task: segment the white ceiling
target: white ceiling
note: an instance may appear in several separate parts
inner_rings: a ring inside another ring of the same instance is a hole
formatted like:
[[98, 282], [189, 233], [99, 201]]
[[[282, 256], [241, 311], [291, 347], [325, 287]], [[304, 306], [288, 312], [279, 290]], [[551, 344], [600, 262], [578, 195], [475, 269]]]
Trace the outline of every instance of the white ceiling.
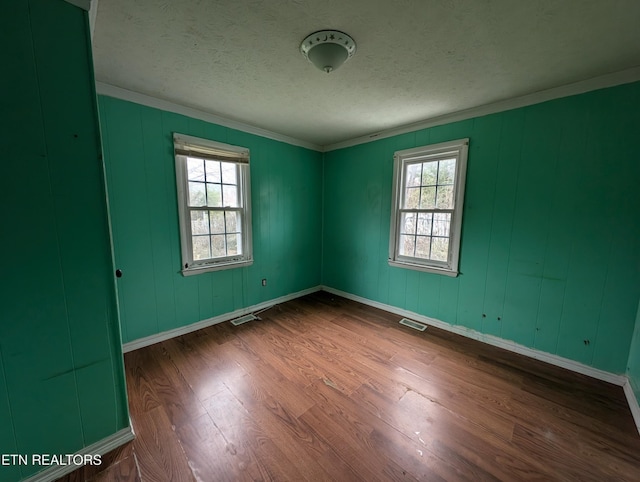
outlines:
[[[640, 0], [629, 0], [287, 0], [99, 0], [93, 41], [96, 81], [140, 93], [314, 144], [324, 146], [444, 115], [640, 66]], [[328, 75], [318, 70], [300, 55], [299, 44], [308, 34], [321, 29], [336, 29], [348, 33], [358, 43], [356, 55], [338, 70]]]

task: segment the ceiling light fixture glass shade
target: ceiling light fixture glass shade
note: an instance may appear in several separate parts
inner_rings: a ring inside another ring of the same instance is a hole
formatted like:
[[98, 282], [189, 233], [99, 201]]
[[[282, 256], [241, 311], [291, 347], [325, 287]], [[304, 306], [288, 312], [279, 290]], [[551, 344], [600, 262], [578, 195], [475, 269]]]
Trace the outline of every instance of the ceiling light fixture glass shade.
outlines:
[[356, 43], [350, 36], [342, 32], [334, 30], [323, 30], [311, 34], [304, 39], [300, 46], [300, 51], [311, 63], [324, 72], [329, 73], [337, 69], [354, 55], [356, 51]]

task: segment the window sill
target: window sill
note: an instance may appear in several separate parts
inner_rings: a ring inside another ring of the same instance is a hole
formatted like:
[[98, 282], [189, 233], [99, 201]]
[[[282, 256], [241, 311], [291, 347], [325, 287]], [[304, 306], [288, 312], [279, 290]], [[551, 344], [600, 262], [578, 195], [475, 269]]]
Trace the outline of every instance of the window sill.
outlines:
[[401, 268], [409, 269], [443, 275], [451, 277], [457, 277], [460, 273], [456, 270], [449, 269], [412, 263], [396, 261], [390, 259], [388, 262], [390, 266]]
[[239, 261], [198, 266], [186, 269], [181, 270], [182, 276], [190, 276], [208, 272], [225, 270], [230, 269], [244, 267], [253, 265], [253, 259], [249, 260]]

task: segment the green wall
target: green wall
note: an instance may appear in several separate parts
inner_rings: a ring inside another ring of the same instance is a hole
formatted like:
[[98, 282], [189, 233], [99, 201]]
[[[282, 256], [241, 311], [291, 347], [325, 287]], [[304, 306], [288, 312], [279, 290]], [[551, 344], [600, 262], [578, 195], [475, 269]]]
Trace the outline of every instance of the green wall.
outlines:
[[[0, 454], [62, 454], [75, 452], [129, 426], [123, 371], [102, 165], [99, 160], [100, 147], [86, 12], [61, 0], [13, 0], [4, 3], [0, 23], [4, 44], [0, 118], [0, 159], [3, 171], [0, 181], [0, 218], [3, 224], [0, 244], [3, 281], [0, 295]], [[0, 481], [15, 481], [33, 474], [43, 466], [0, 466]]]
[[[118, 282], [119, 303], [123, 337], [125, 342], [156, 334], [319, 285], [320, 281], [322, 170], [322, 157], [320, 153], [176, 114], [100, 95], [99, 107], [107, 173], [107, 185], [111, 216], [116, 266], [124, 272]], [[185, 277], [180, 272], [181, 260], [172, 135], [173, 131], [249, 148], [251, 152], [251, 182], [254, 264], [249, 267], [206, 273]], [[267, 278], [267, 287], [260, 285], [263, 278]]]
[[[326, 153], [324, 175], [323, 285], [508, 340], [615, 373], [625, 373], [640, 294], [640, 156], [637, 143], [640, 130], [640, 83], [634, 83], [414, 132]], [[393, 151], [465, 137], [470, 139], [459, 277], [455, 278], [392, 267], [387, 265], [391, 201]]]
[[639, 405], [640, 403], [640, 304], [639, 302], [636, 318], [635, 330], [632, 338], [630, 352], [627, 367], [627, 375]]

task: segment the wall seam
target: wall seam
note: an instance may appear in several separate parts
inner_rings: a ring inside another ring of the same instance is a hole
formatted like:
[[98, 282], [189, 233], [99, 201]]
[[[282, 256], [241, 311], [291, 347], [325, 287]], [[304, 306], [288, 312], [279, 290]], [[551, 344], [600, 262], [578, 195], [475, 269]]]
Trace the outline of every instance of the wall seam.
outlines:
[[[147, 219], [151, 218], [150, 214], [151, 210], [150, 201], [151, 196], [149, 196], [150, 186], [149, 176], [147, 170], [149, 160], [147, 158], [147, 152], [144, 133], [145, 133], [144, 123], [142, 117], [142, 110], [139, 106], [137, 109], [140, 126], [142, 152], [145, 175], [145, 182], [147, 203], [146, 208], [146, 215]], [[155, 310], [155, 321], [156, 331], [160, 331], [159, 322], [158, 304], [157, 281], [155, 274], [156, 265], [154, 253], [154, 238], [151, 232], [151, 227], [149, 226], [148, 236], [149, 240], [151, 262], [154, 271], [153, 290]]]
[[322, 169], [321, 182], [321, 221], [320, 234], [321, 238], [320, 247], [320, 284], [323, 285], [325, 281], [325, 266], [324, 262], [325, 248], [325, 200], [326, 156], [326, 152], [321, 152], [321, 165]]
[[[171, 168], [175, 174], [176, 169], [175, 164], [175, 157], [172, 157], [173, 162], [171, 162], [169, 168], [165, 167], [164, 170], [164, 184], [168, 194], [167, 199], [171, 199], [172, 191], [176, 193], [176, 181], [171, 179]], [[176, 296], [175, 278], [172, 275], [171, 279], [171, 283], [173, 299], [173, 310], [174, 320], [178, 320], [178, 300]], [[162, 137], [167, 130], [165, 126], [165, 111], [160, 111], [160, 136]], [[177, 248], [179, 259], [178, 266], [182, 267], [181, 246], [179, 241]], [[176, 245], [173, 241], [175, 238], [170, 238], [171, 249], [174, 253]], [[177, 202], [172, 208], [176, 214], [175, 219], [178, 219], [177, 206]]]
[[513, 243], [514, 222], [516, 217], [516, 208], [520, 183], [520, 179], [523, 153], [524, 136], [526, 129], [529, 109], [523, 110], [522, 129], [520, 140], [520, 147], [518, 155], [518, 163], [515, 180], [515, 187], [513, 197], [513, 210], [510, 217], [509, 244], [509, 251], [507, 257], [504, 290], [501, 309], [503, 322], [500, 326], [500, 338], [503, 338], [503, 330], [505, 318], [504, 314], [504, 310], [507, 297], [507, 291], [509, 283], [509, 276]]
[[[105, 326], [109, 349], [109, 362], [111, 379], [115, 390], [113, 399], [114, 405], [114, 430], [118, 430], [123, 416], [129, 421], [129, 403], [126, 385], [126, 374], [124, 368], [124, 362], [122, 350], [122, 328], [116, 279], [112, 277], [111, 281], [113, 298], [112, 303], [107, 302], [105, 306], [106, 312], [110, 315], [105, 321]], [[105, 212], [107, 220], [107, 235], [109, 244], [111, 269], [115, 271], [116, 265], [112, 219], [108, 189], [108, 176], [106, 166], [106, 156], [103, 139], [102, 119], [100, 113], [100, 104], [95, 85], [95, 75], [91, 48], [93, 32], [90, 19], [85, 15], [85, 28], [87, 40], [86, 49], [91, 73], [92, 83], [91, 91], [94, 101], [92, 107], [97, 126], [96, 135], [99, 159], [101, 170], [105, 208]], [[124, 396], [125, 412], [123, 415], [120, 410], [122, 400], [117, 399]], [[92, 0], [92, 11], [95, 15], [98, 0]], [[106, 116], [102, 116], [105, 122], [107, 122]], [[115, 376], [120, 373], [120, 380]], [[127, 421], [127, 426], [132, 425]], [[87, 444], [86, 439], [83, 445]]]
[[[567, 283], [565, 283], [560, 319], [558, 323], [558, 335], [556, 338], [556, 346], [554, 354], [558, 354], [560, 342], [560, 335], [563, 325], [565, 310], [567, 303], [566, 290], [567, 292]], [[585, 151], [587, 151], [589, 136], [589, 123], [591, 115], [591, 108], [589, 108], [585, 115], [585, 119], [586, 117], [583, 139], [584, 138]], [[568, 254], [567, 269], [567, 282], [568, 282], [571, 271], [572, 262], [574, 261], [575, 239], [572, 240], [570, 249]], [[573, 215], [572, 217], [572, 223], [573, 221]]]
[[[62, 289], [64, 294], [64, 308], [71, 363], [75, 388], [75, 395], [80, 423], [80, 428], [83, 446], [86, 445], [82, 412], [79, 394], [78, 380], [73, 347], [73, 341], [71, 333], [67, 295], [65, 284], [65, 278], [60, 247], [60, 231], [57, 214], [54, 218], [56, 244]], [[48, 147], [44, 112], [42, 103], [41, 84], [41, 77], [35, 55], [36, 46], [32, 43], [34, 59], [34, 68], [37, 81], [38, 103], [40, 107], [41, 122], [41, 126], [43, 130], [43, 139], [45, 150], [45, 155], [47, 162], [47, 175], [49, 191], [51, 194], [54, 213], [58, 213], [57, 204], [55, 200], [53, 187], [51, 177], [51, 160], [48, 151]], [[33, 39], [33, 26], [31, 18], [31, 14], [29, 14], [29, 21], [30, 31]]]
[[[9, 411], [9, 415], [10, 419], [13, 438], [16, 451], [19, 451], [18, 447], [17, 434], [15, 426], [15, 420], [12, 409], [11, 400], [9, 393], [7, 381], [7, 376], [5, 364], [3, 354], [2, 347], [0, 344], [0, 365], [2, 368], [2, 374], [6, 389], [6, 393], [7, 403]], [[20, 468], [19, 470], [22, 478], [23, 476], [22, 469]]]
[[[497, 150], [496, 174], [494, 180], [494, 187], [492, 195], [492, 200], [491, 221], [489, 225], [489, 236], [487, 246], [487, 260], [485, 270], [484, 290], [482, 302], [483, 308], [483, 317], [487, 312], [486, 308], [487, 298], [487, 287], [489, 283], [489, 275], [490, 271], [489, 266], [492, 250], [492, 242], [494, 238], [494, 226], [496, 205], [498, 204], [496, 199], [498, 188], [498, 174], [501, 168], [501, 164], [504, 164], [503, 154], [501, 156], [501, 150], [503, 139], [505, 118], [503, 114], [500, 114], [500, 132], [498, 137]], [[480, 324], [480, 331], [485, 334], [484, 320], [487, 318], [482, 318]], [[500, 318], [504, 317], [501, 308]], [[472, 144], [473, 139], [472, 137], [469, 144]], [[500, 323], [500, 328], [502, 327], [502, 323]]]

